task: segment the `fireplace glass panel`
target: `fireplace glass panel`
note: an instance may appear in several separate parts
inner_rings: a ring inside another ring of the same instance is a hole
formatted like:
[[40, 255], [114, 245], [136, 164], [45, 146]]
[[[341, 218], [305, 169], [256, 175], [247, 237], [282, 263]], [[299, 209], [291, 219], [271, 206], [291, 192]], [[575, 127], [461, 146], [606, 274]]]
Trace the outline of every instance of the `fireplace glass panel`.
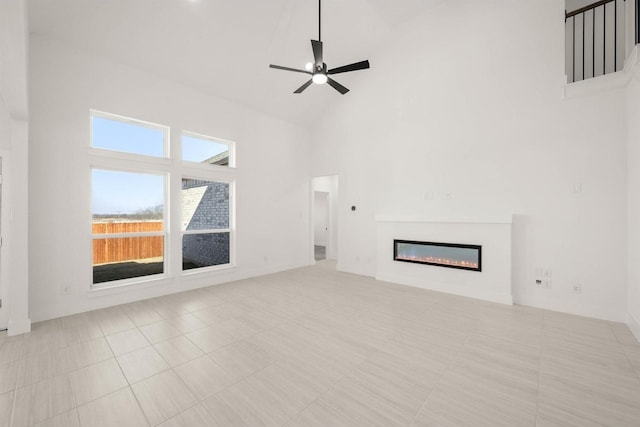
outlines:
[[397, 261], [433, 265], [445, 267], [470, 270], [475, 271], [481, 271], [481, 246], [477, 245], [447, 243], [398, 240], [394, 240], [394, 260]]

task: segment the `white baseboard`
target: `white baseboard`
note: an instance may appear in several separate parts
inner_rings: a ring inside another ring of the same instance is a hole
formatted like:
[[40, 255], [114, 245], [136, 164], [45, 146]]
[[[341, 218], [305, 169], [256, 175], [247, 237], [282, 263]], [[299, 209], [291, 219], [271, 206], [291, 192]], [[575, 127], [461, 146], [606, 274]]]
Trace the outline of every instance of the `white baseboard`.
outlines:
[[513, 300], [512, 295], [498, 292], [476, 291], [459, 286], [454, 286], [450, 284], [444, 284], [433, 281], [415, 281], [414, 279], [403, 276], [390, 274], [380, 275], [380, 274], [375, 277], [378, 280], [394, 283], [455, 295], [508, 305], [513, 305]]
[[[311, 265], [308, 261], [292, 263], [263, 266], [256, 268], [233, 268], [226, 270], [220, 270], [210, 275], [205, 273], [191, 276], [183, 276], [169, 280], [163, 285], [148, 286], [136, 289], [124, 287], [120, 292], [120, 296], [116, 298], [112, 295], [97, 295], [93, 297], [76, 296], [72, 303], [62, 300], [54, 304], [49, 304], [43, 309], [32, 311], [31, 316], [35, 322], [43, 321], [109, 307], [173, 294], [187, 291], [246, 279], [295, 269]], [[30, 331], [30, 319], [29, 328], [25, 330], [16, 325], [15, 330]], [[24, 332], [15, 332], [19, 334]]]
[[578, 299], [570, 302], [559, 298], [555, 295], [546, 295], [524, 294], [520, 293], [514, 295], [514, 301], [516, 304], [580, 316], [609, 321], [618, 322], [625, 322], [625, 314], [614, 307], [609, 307], [586, 302]]
[[22, 334], [27, 333], [31, 331], [31, 319], [27, 318], [21, 319], [9, 319], [7, 331], [8, 336], [13, 336]]

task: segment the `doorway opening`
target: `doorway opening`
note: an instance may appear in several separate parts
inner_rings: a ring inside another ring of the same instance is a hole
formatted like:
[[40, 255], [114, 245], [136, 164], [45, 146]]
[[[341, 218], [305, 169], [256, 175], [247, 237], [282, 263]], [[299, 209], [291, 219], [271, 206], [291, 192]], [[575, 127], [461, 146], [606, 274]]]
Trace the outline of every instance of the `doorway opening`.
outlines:
[[312, 219], [311, 224], [310, 236], [311, 244], [312, 264], [317, 262], [328, 263], [337, 260], [338, 248], [337, 249], [338, 235], [338, 216], [337, 212], [338, 202], [338, 175], [313, 177], [311, 188], [311, 203], [312, 207], [311, 214]]
[[320, 261], [326, 259], [326, 249], [328, 238], [329, 214], [329, 197], [330, 193], [322, 191], [314, 191], [314, 257], [315, 261]]

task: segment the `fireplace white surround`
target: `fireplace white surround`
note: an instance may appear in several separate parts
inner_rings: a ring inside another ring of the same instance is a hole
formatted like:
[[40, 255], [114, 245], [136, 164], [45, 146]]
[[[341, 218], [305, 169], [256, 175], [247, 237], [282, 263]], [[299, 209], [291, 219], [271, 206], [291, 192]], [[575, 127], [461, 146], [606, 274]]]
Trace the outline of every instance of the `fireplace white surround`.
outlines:
[[[511, 288], [511, 237], [512, 215], [498, 215], [470, 218], [442, 218], [413, 215], [376, 215], [377, 233], [377, 262], [376, 279], [489, 301], [506, 304], [513, 304]], [[393, 243], [394, 239], [482, 245], [482, 272], [461, 270], [429, 265], [413, 264], [393, 260]]]

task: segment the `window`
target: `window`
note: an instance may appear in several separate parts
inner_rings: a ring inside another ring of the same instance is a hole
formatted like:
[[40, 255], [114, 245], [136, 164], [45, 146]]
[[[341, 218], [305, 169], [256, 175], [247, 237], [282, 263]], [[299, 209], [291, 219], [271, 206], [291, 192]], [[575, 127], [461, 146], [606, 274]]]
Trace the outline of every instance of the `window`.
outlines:
[[159, 157], [166, 157], [167, 150], [166, 143], [167, 129], [163, 127], [121, 117], [113, 116], [108, 116], [101, 113], [94, 112], [92, 115], [91, 128], [92, 126], [92, 146], [97, 148], [128, 153]]
[[214, 266], [230, 263], [230, 238], [229, 183], [182, 178], [182, 242], [183, 270]]
[[[233, 177], [234, 143], [206, 136], [185, 132], [181, 134], [181, 148], [176, 159], [169, 156], [169, 128], [120, 116], [91, 111], [92, 232], [93, 272], [93, 287], [101, 287], [134, 283], [186, 273], [202, 272], [231, 266], [234, 260], [233, 245]], [[181, 218], [182, 226], [170, 229], [171, 218]]]
[[164, 221], [165, 176], [139, 173], [94, 169], [92, 173], [92, 225], [93, 247], [93, 284], [164, 273], [165, 226]]
[[191, 133], [183, 133], [182, 138], [182, 158], [186, 161], [212, 165], [235, 167], [232, 156], [232, 143]]

